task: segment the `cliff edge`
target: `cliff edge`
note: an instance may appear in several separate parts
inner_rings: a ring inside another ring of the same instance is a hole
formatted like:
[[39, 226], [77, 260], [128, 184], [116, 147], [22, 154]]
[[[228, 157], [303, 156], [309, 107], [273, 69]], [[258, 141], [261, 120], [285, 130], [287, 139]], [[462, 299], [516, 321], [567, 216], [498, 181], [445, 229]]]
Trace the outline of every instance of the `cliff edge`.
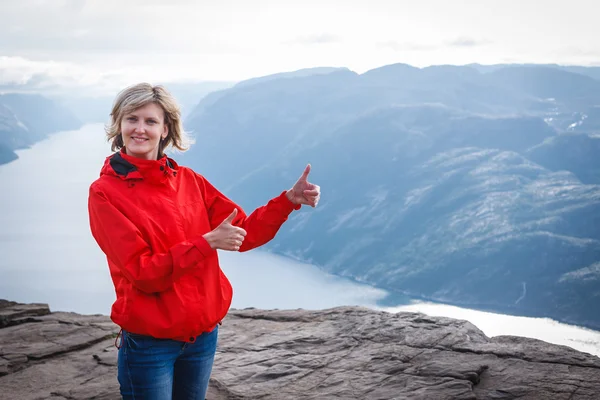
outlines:
[[[231, 310], [220, 329], [219, 346], [208, 399], [448, 399], [468, 400], [481, 399], [600, 399], [600, 358], [568, 348], [532, 339], [508, 336], [489, 338], [469, 322], [414, 313], [390, 313], [355, 307], [342, 307], [317, 311], [295, 310]], [[52, 312], [46, 304], [21, 304], [0, 299], [0, 399], [62, 399], [120, 399], [116, 377], [117, 352], [114, 343], [118, 329], [107, 316]]]

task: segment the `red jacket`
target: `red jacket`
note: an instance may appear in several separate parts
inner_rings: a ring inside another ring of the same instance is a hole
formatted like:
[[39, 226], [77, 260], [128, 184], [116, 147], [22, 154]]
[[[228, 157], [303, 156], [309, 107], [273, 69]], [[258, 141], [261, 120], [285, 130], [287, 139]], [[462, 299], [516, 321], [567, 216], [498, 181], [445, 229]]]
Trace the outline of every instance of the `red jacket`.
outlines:
[[130, 332], [158, 337], [190, 341], [203, 332], [211, 330], [224, 318], [231, 304], [232, 286], [220, 268], [217, 253], [202, 236], [216, 227], [237, 207], [238, 213], [233, 224], [248, 231], [240, 251], [246, 251], [265, 244], [272, 239], [293, 210], [300, 208], [289, 201], [284, 192], [247, 216], [242, 209], [212, 186], [205, 178], [188, 168], [180, 166], [166, 156], [158, 160], [145, 160], [129, 156], [122, 151], [107, 158], [98, 179], [90, 187], [88, 204], [91, 232], [107, 258], [116, 293], [116, 300], [112, 307], [111, 318], [117, 325]]

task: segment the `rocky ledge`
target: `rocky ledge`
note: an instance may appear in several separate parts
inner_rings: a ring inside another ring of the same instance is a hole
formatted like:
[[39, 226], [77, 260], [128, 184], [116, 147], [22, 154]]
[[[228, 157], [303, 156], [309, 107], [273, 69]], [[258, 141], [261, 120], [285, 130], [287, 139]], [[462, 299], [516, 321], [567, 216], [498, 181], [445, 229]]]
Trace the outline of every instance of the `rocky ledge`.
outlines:
[[[393, 314], [355, 307], [343, 307], [320, 311], [292, 310], [288, 311], [232, 310], [221, 326], [219, 349], [209, 392], [209, 399], [458, 399], [600, 399], [600, 358], [565, 347], [536, 340], [509, 336], [489, 338], [469, 322], [414, 313]], [[106, 316], [53, 312], [44, 304], [20, 304], [0, 299], [0, 399], [118, 399], [115, 338], [118, 329]]]

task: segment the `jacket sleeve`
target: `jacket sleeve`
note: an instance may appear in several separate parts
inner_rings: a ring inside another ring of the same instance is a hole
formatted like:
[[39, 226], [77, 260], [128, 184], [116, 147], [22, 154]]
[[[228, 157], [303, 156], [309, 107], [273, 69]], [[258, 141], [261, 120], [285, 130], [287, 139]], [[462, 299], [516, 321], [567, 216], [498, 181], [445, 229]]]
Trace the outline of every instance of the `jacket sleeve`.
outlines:
[[190, 271], [214, 252], [206, 240], [201, 236], [191, 241], [183, 241], [171, 247], [166, 253], [154, 253], [143, 237], [139, 229], [121, 212], [112, 204], [101, 190], [96, 190], [92, 187], [89, 194], [88, 205], [91, 232], [101, 249], [110, 261], [117, 265], [123, 275], [138, 289], [147, 293], [154, 293], [164, 291], [170, 288], [175, 280]]
[[211, 230], [215, 228], [237, 208], [238, 213], [232, 224], [246, 230], [247, 234], [239, 251], [242, 252], [250, 250], [263, 245], [273, 239], [283, 223], [287, 220], [290, 213], [294, 210], [300, 209], [302, 205], [296, 205], [289, 200], [286, 195], [286, 191], [284, 191], [278, 196], [270, 200], [267, 204], [255, 209], [248, 217], [245, 213], [242, 208], [224, 195], [202, 176], [197, 175], [205, 202], [211, 226]]

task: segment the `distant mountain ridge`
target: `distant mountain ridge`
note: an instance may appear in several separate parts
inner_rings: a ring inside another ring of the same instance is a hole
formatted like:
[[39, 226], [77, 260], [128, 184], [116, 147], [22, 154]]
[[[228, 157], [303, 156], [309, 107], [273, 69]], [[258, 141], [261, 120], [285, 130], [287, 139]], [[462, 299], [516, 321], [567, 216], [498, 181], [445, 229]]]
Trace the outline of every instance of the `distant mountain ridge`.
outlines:
[[6, 163], [15, 160], [17, 156], [14, 150], [26, 148], [50, 134], [55, 132], [80, 128], [81, 122], [69, 110], [59, 105], [55, 102], [41, 95], [12, 93], [0, 95], [0, 164]]
[[497, 64], [493, 65], [471, 64], [466, 65], [472, 67], [482, 72], [487, 72], [503, 68], [516, 67], [531, 67], [535, 68], [540, 67], [545, 67], [557, 69], [579, 74], [587, 76], [600, 81], [600, 66], [582, 66], [570, 65], [548, 64]]
[[[118, 93], [117, 91], [110, 95], [94, 96], [78, 93], [66, 93], [59, 95], [54, 95], [50, 97], [70, 110], [80, 119], [85, 123], [107, 123], [110, 119], [110, 115], [113, 103]], [[200, 100], [210, 93], [233, 86], [236, 82], [214, 81], [216, 82], [207, 81], [205, 82], [187, 82], [182, 83], [174, 82], [161, 82], [157, 83], [165, 86], [172, 94], [180, 106], [182, 115], [185, 118], [197, 105]]]
[[346, 68], [324, 67], [316, 67], [314, 68], [310, 68], [302, 69], [294, 71], [277, 73], [264, 76], [260, 77], [252, 78], [238, 82], [235, 86], [237, 88], [244, 87], [255, 84], [262, 83], [273, 80], [293, 78], [305, 77], [317, 75], [324, 75], [339, 71], [350, 71]]
[[595, 151], [600, 132], [595, 113], [600, 102], [600, 81], [572, 70], [549, 66], [500, 66], [486, 71], [477, 66], [441, 66], [417, 68], [404, 64], [393, 64], [358, 74], [348, 70], [334, 70], [326, 74], [270, 79], [247, 86], [241, 85], [207, 96], [188, 117], [185, 127], [195, 133], [197, 144], [187, 153], [175, 156], [183, 165], [191, 165], [249, 211], [294, 182], [307, 161], [313, 164], [312, 180], [322, 185], [323, 197], [318, 210], [294, 213], [268, 249], [317, 265], [330, 272], [402, 294], [508, 313], [547, 317], [600, 329], [600, 311], [588, 306], [598, 300], [600, 277], [595, 266], [600, 262], [600, 162]]
[[[17, 159], [17, 155], [14, 150], [26, 148], [55, 132], [80, 128], [84, 123], [109, 123], [112, 104], [117, 93], [110, 96], [103, 95], [98, 96], [88, 95], [84, 92], [39, 94], [20, 92], [20, 85], [14, 84], [0, 87], [8, 93], [0, 94], [0, 165]], [[199, 101], [207, 94], [213, 91], [233, 86], [234, 82], [200, 82], [180, 83], [169, 82], [163, 83], [172, 93], [180, 105], [183, 117], [193, 110]]]

